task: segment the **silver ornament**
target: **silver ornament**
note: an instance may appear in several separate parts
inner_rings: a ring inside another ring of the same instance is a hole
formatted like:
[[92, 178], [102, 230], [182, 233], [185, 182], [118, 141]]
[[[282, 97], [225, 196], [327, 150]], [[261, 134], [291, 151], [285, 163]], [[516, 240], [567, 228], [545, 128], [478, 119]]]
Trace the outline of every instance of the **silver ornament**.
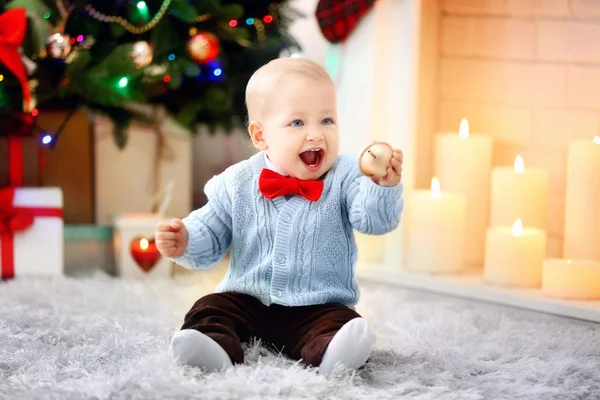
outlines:
[[65, 59], [71, 51], [72, 47], [70, 41], [70, 37], [67, 35], [63, 35], [59, 33], [55, 33], [50, 36], [47, 40], [46, 45], [46, 52], [48, 57], [55, 59]]
[[139, 41], [134, 43], [131, 55], [133, 61], [138, 68], [142, 68], [148, 65], [152, 62], [153, 56], [153, 51], [151, 46], [145, 41]]

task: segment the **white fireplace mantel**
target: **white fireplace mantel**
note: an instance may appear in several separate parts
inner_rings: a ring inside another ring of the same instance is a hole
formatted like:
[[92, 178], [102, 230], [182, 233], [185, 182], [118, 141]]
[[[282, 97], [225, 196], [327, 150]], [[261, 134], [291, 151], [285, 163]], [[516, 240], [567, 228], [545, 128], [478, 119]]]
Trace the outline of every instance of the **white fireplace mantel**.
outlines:
[[[339, 66], [333, 73], [339, 91], [341, 138], [341, 150], [356, 154], [372, 140], [386, 141], [404, 151], [403, 179], [405, 203], [409, 199], [412, 191], [429, 187], [433, 170], [432, 159], [432, 139], [437, 127], [439, 46], [440, 28], [440, 0], [377, 0], [373, 11], [366, 16], [344, 44], [333, 47]], [[396, 231], [383, 237], [358, 236], [360, 262], [357, 271], [359, 278], [397, 286], [430, 291], [569, 317], [600, 322], [600, 301], [567, 301], [543, 297], [540, 290], [494, 287], [484, 284], [480, 276], [481, 271], [469, 271], [461, 275], [429, 275], [409, 273], [403, 267], [405, 226], [402, 222]]]

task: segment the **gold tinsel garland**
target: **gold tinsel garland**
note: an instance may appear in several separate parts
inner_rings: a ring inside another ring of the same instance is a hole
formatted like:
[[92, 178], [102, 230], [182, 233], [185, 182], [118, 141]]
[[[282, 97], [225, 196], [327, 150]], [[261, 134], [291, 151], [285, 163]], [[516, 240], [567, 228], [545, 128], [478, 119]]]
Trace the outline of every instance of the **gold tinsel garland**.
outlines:
[[152, 20], [143, 26], [137, 27], [122, 17], [103, 14], [96, 10], [89, 4], [85, 6], [85, 9], [91, 17], [101, 22], [116, 23], [124, 27], [129, 32], [135, 34], [141, 34], [147, 32], [152, 29], [161, 21], [172, 1], [173, 0], [164, 0], [164, 1], [159, 10]]
[[[161, 21], [172, 1], [173, 0], [165, 0], [157, 13], [152, 20], [143, 26], [137, 27], [121, 16], [114, 16], [101, 13], [88, 4], [84, 8], [88, 14], [94, 19], [102, 22], [115, 23], [121, 25], [129, 32], [135, 34], [142, 34], [152, 29]], [[265, 39], [264, 26], [260, 20], [254, 18], [254, 23], [252, 24], [256, 29], [258, 38], [261, 42]], [[196, 18], [196, 22], [204, 22], [211, 18], [211, 14], [202, 14]], [[237, 43], [244, 47], [249, 47], [252, 43], [248, 40], [244, 39], [238, 39]], [[230, 27], [223, 23], [223, 28], [228, 28]]]

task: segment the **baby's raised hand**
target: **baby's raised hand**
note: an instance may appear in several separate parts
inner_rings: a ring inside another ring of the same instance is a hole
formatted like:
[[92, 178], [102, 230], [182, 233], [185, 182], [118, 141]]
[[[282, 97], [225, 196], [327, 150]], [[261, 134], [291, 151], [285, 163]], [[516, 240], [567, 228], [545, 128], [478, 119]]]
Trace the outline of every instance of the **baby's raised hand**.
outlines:
[[166, 257], [178, 257], [184, 254], [188, 239], [188, 230], [180, 219], [173, 219], [170, 221], [162, 221], [157, 224], [155, 235], [155, 241], [157, 248], [162, 255]]
[[400, 182], [402, 170], [403, 154], [401, 150], [392, 148], [389, 144], [382, 142], [374, 142], [365, 149], [360, 156], [359, 163], [360, 169], [363, 174], [372, 178], [374, 182], [381, 186], [395, 186]]

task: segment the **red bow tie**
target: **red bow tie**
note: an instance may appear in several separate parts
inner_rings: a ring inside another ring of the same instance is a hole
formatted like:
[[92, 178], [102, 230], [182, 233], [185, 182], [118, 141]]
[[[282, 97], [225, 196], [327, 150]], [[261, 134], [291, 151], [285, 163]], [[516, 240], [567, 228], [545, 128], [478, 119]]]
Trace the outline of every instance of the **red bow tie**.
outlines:
[[303, 180], [293, 177], [286, 177], [278, 173], [268, 169], [263, 169], [259, 179], [259, 188], [264, 196], [271, 199], [280, 196], [298, 194], [311, 201], [317, 201], [322, 193], [323, 187], [323, 182], [319, 180]]

